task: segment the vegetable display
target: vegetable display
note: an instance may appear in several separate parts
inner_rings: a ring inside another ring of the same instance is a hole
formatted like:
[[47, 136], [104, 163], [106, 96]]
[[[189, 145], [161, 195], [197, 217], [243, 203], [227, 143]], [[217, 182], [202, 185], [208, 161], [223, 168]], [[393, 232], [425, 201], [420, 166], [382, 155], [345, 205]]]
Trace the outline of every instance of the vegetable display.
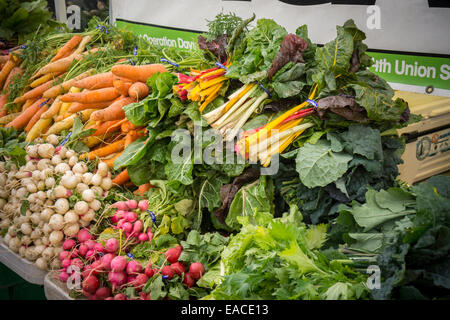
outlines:
[[[49, 33], [0, 59], [0, 186], [0, 227], [2, 239], [10, 249], [67, 282], [75, 270], [81, 284], [69, 294], [94, 300], [281, 299], [363, 299], [442, 298], [449, 288], [448, 279], [449, 177], [439, 176], [411, 187], [398, 180], [398, 167], [405, 144], [397, 130], [421, 119], [410, 112], [407, 102], [397, 98], [388, 83], [368, 70], [373, 62], [366, 53], [365, 35], [351, 19], [336, 28], [336, 38], [322, 46], [311, 42], [306, 24], [291, 33], [271, 19], [241, 18], [233, 14], [222, 13], [208, 23], [209, 31], [198, 37], [198, 47], [190, 51], [158, 47], [129, 32], [93, 19], [84, 33]], [[381, 289], [372, 289], [368, 284], [367, 266], [377, 264], [381, 270]]]

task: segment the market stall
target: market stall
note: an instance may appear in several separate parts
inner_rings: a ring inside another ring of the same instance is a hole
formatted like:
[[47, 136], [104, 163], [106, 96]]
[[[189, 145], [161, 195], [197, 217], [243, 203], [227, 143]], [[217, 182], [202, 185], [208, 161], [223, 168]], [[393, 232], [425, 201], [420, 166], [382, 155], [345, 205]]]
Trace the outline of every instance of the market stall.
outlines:
[[[250, 7], [227, 13], [218, 12], [174, 40], [168, 36], [150, 37], [139, 27], [126, 28], [126, 24], [145, 25], [145, 21], [126, 22], [128, 16], [144, 19], [136, 10], [122, 7], [123, 2], [111, 1], [112, 21], [93, 17], [83, 32], [73, 32], [55, 22], [54, 30], [42, 30], [19, 45], [4, 51], [0, 63], [0, 261], [31, 283], [43, 284], [47, 300], [278, 300], [439, 299], [448, 295], [450, 216], [450, 177], [441, 174], [449, 170], [448, 125], [449, 86], [445, 81], [429, 79], [433, 93], [423, 98], [424, 82], [410, 78], [416, 93], [394, 90], [408, 88], [407, 78], [395, 77], [382, 70], [380, 56], [374, 56], [365, 42], [382, 43], [366, 38], [367, 25], [361, 26], [351, 18], [317, 30], [306, 24], [289, 21], [287, 27], [270, 17], [246, 13]], [[441, 57], [432, 63], [446, 64], [449, 58]], [[358, 5], [346, 13], [356, 14], [362, 9]], [[318, 33], [324, 41], [313, 40]]]

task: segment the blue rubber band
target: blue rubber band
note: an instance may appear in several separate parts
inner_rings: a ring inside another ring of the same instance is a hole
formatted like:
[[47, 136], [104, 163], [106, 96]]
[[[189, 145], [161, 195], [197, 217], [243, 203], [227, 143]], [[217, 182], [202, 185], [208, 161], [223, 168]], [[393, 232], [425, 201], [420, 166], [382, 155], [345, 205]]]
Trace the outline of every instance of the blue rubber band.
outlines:
[[173, 62], [169, 61], [169, 60], [164, 58], [160, 58], [160, 61], [165, 62], [176, 67], [177, 68], [179, 68], [179, 65]]
[[130, 58], [129, 60], [132, 65], [134, 66], [135, 64], [135, 62]]
[[163, 274], [162, 279], [168, 279], [168, 275], [164, 275]]
[[133, 55], [136, 56], [137, 55], [137, 51], [138, 47], [136, 44], [133, 49]]
[[146, 211], [151, 214], [150, 215], [150, 216], [154, 224], [156, 224], [156, 217], [152, 211], [148, 210]]
[[41, 103], [38, 107], [39, 108], [43, 106], [48, 103], [48, 102], [50, 99], [49, 97], [47, 100]]
[[309, 99], [305, 100], [310, 104], [314, 106], [314, 108], [318, 108], [318, 105], [316, 101]]
[[218, 62], [216, 62], [216, 67], [217, 65], [220, 69], [221, 68], [225, 70], [228, 70], [228, 68], [224, 65]]
[[96, 26], [96, 29], [98, 29], [106, 33], [107, 35], [108, 31], [106, 27], [99, 24]]
[[127, 256], [131, 259], [135, 258], [134, 257], [131, 253], [127, 253]]
[[64, 146], [66, 142], [67, 142], [69, 138], [72, 134], [72, 132], [69, 132], [65, 138], [61, 143], [60, 146]]
[[258, 86], [260, 86], [267, 94], [270, 99], [271, 95], [269, 91], [265, 88], [263, 87], [261, 83], [257, 82]]

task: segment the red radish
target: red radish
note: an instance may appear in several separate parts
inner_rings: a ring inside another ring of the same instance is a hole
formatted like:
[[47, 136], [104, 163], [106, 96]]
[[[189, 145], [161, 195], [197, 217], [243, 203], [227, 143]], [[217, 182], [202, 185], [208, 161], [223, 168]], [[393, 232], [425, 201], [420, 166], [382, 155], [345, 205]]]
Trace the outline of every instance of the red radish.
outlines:
[[70, 252], [68, 251], [61, 251], [59, 255], [60, 262], [61, 261], [62, 261], [66, 259], [70, 256]]
[[93, 297], [96, 297], [92, 294], [83, 289], [82, 290], [82, 294], [90, 300], [95, 300], [95, 298]]
[[115, 203], [111, 206], [120, 210], [128, 210], [128, 208], [126, 204], [126, 202], [122, 201], [120, 201]]
[[111, 222], [115, 224], [119, 221], [119, 217], [118, 219], [117, 214], [114, 214], [111, 218]]
[[114, 298], [113, 297], [109, 297], [104, 300], [114, 300]]
[[185, 273], [183, 282], [187, 285], [188, 289], [189, 288], [193, 286], [195, 282], [194, 279], [190, 273], [188, 272], [189, 273]]
[[83, 257], [85, 256], [89, 249], [85, 244], [81, 244], [79, 248], [78, 249], [78, 254]]
[[134, 260], [133, 260], [129, 262], [128, 263], [126, 267], [126, 273], [130, 275], [139, 273], [142, 271], [142, 267], [140, 263]]
[[176, 274], [181, 275], [184, 271], [185, 273], [185, 269], [184, 265], [179, 262], [176, 262], [170, 265], [170, 266], [174, 271]]
[[94, 249], [97, 253], [98, 252], [104, 253], [106, 251], [102, 244], [100, 243], [96, 243], [94, 247]]
[[111, 289], [107, 287], [101, 287], [96, 290], [95, 294], [97, 298], [103, 300], [110, 296], [111, 294]]
[[96, 255], [95, 251], [92, 249], [88, 250], [88, 251], [85, 256], [86, 259], [91, 260], [95, 259], [95, 255]]
[[117, 218], [121, 219], [125, 217], [125, 216], [128, 211], [124, 210], [119, 210], [114, 214], [118, 217]]
[[196, 263], [192, 263], [189, 268], [189, 272], [195, 280], [201, 278], [205, 271], [205, 269], [203, 265], [199, 262], [194, 262]]
[[83, 289], [89, 293], [94, 294], [99, 287], [99, 283], [100, 285], [98, 278], [92, 275], [84, 279], [82, 283], [82, 289]]
[[71, 260], [71, 265], [78, 267], [80, 271], [83, 268], [84, 264], [81, 259], [77, 258]]
[[77, 237], [78, 241], [81, 243], [83, 243], [92, 238], [88, 230], [86, 229], [82, 229], [78, 232]]
[[154, 275], [154, 270], [150, 267], [152, 267], [150, 262], [146, 267], [144, 271], [145, 275], [150, 278], [151, 277]]
[[98, 260], [94, 261], [91, 265], [94, 270], [98, 271], [102, 271], [104, 269], [103, 266], [102, 262], [101, 260]]
[[138, 274], [133, 282], [133, 286], [137, 289], [142, 289], [143, 286], [147, 283], [148, 279], [148, 277], [144, 274]]
[[134, 282], [137, 276], [138, 275], [128, 275], [127, 281], [129, 285], [133, 285]]
[[143, 222], [141, 220], [137, 220], [134, 224], [133, 228], [133, 232], [134, 234], [138, 234], [142, 231], [143, 227]]
[[173, 263], [177, 262], [182, 250], [181, 251], [181, 246], [179, 246], [177, 247], [168, 249], [165, 253], [165, 254], [167, 258], [168, 262]]
[[133, 210], [137, 208], [138, 206], [138, 202], [136, 200], [132, 199], [127, 201], [126, 200], [126, 204], [130, 210]]
[[111, 270], [115, 272], [123, 271], [126, 267], [127, 263], [126, 258], [122, 256], [118, 256], [114, 258], [113, 258], [111, 262]]
[[68, 275], [67, 273], [63, 271], [64, 272], [60, 272], [59, 275], [59, 277], [60, 281], [64, 282], [68, 282], [67, 281], [69, 277], [69, 273]]
[[138, 240], [141, 242], [143, 242], [148, 240], [148, 238], [147, 234], [143, 233], [140, 233], [138, 236]]
[[127, 281], [127, 277], [125, 273], [126, 272], [110, 272], [108, 275], [108, 280], [115, 286], [120, 286], [126, 283]]
[[67, 258], [65, 259], [61, 262], [61, 266], [64, 268], [68, 268], [71, 264], [71, 260]]
[[145, 292], [141, 291], [139, 295], [140, 295], [140, 300], [150, 300], [150, 294], [146, 294]]
[[111, 238], [107, 240], [105, 244], [106, 251], [110, 253], [116, 253], [119, 248], [119, 242], [118, 240], [114, 238]]
[[73, 249], [71, 252], [70, 258], [71, 257], [72, 258], [76, 258], [78, 255], [78, 250], [77, 249]]
[[105, 255], [101, 258], [101, 261], [103, 269], [108, 270], [108, 271], [111, 270], [111, 261], [114, 259], [115, 255], [110, 253], [109, 253]]
[[125, 222], [124, 224], [123, 222], [122, 228], [124, 231], [130, 233], [132, 231], [133, 225], [129, 222]]
[[76, 243], [73, 239], [68, 239], [64, 241], [63, 246], [62, 246], [64, 250], [69, 250], [75, 247]]
[[123, 225], [126, 221], [125, 219], [122, 219], [118, 221], [117, 226], [118, 228], [122, 229]]
[[153, 234], [150, 230], [150, 229], [147, 231], [148, 240], [150, 243], [153, 237]]
[[132, 211], [130, 211], [125, 214], [125, 218], [127, 221], [132, 223], [136, 221], [138, 217], [136, 212]]
[[126, 298], [125, 294], [121, 293], [118, 294], [117, 293], [114, 297], [114, 300], [126, 300]]
[[93, 250], [95, 246], [96, 242], [94, 240], [90, 239], [84, 242], [84, 244], [89, 248], [87, 249]]
[[173, 269], [169, 266], [164, 266], [161, 270], [161, 274], [164, 275], [168, 276], [168, 279], [172, 279], [175, 273]]
[[139, 200], [138, 207], [141, 211], [146, 211], [148, 208], [148, 201], [146, 200], [141, 200], [140, 202]]

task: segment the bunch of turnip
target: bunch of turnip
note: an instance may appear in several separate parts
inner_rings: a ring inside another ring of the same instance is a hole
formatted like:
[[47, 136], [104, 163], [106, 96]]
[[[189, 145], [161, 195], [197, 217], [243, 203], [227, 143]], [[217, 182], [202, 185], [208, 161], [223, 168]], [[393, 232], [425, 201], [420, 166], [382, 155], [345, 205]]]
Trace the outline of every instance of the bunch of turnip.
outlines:
[[[97, 198], [102, 197], [112, 186], [111, 175], [106, 164], [102, 162], [98, 164], [96, 172], [90, 172], [86, 163], [79, 160], [77, 153], [63, 146], [57, 146], [58, 138], [54, 135], [49, 135], [46, 139], [47, 143], [26, 146], [26, 164], [18, 169], [9, 171], [6, 176], [6, 188], [9, 192], [7, 204], [0, 199], [0, 206], [3, 206], [0, 226], [9, 230], [4, 239], [9, 248], [23, 257], [34, 262], [39, 269], [59, 268], [59, 259], [54, 259], [59, 255], [64, 238], [76, 236], [80, 229], [89, 226], [94, 219], [96, 211], [101, 210], [102, 204]], [[20, 209], [26, 200], [29, 205], [24, 215], [20, 215]], [[5, 199], [6, 194], [0, 194], [0, 198]], [[4, 176], [3, 171], [0, 177], [0, 184]]]

